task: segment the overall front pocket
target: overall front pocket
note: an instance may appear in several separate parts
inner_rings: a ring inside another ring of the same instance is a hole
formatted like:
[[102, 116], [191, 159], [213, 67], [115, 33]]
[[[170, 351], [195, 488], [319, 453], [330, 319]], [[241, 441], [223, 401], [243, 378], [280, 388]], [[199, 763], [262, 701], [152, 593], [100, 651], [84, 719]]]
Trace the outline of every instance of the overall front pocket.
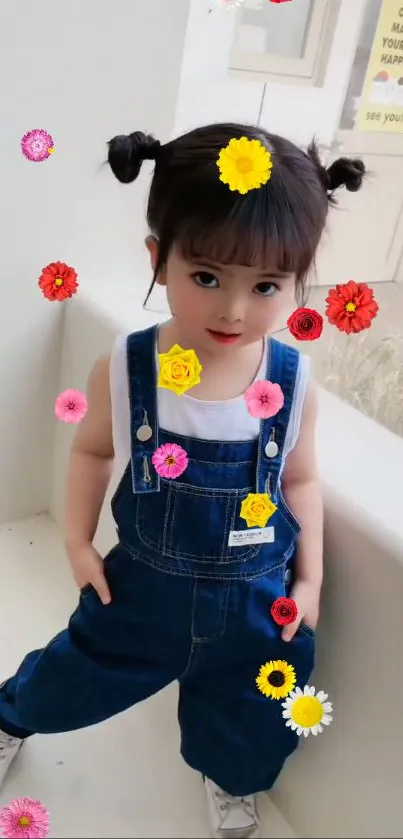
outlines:
[[256, 555], [260, 549], [260, 545], [229, 547], [229, 534], [236, 520], [236, 527], [243, 530], [245, 523], [239, 516], [242, 501], [253, 488], [248, 488], [240, 490], [210, 489], [174, 482], [168, 482], [161, 480], [160, 492], [140, 495], [137, 500], [137, 529], [140, 540], [149, 548], [161, 554], [171, 557], [189, 559], [202, 562], [232, 562], [245, 561]]

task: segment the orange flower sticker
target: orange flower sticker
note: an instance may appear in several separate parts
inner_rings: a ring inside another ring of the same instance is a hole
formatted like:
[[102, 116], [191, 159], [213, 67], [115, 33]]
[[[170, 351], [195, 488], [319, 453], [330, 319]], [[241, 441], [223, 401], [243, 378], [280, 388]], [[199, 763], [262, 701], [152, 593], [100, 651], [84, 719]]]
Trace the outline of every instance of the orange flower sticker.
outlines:
[[373, 319], [379, 311], [379, 307], [374, 297], [373, 290], [367, 284], [350, 281], [345, 284], [341, 284], [330, 290], [326, 299], [327, 307], [325, 312], [330, 324], [335, 325], [339, 330], [347, 334], [358, 333], [370, 327]]
[[42, 291], [45, 298], [52, 302], [56, 301], [60, 302], [73, 296], [76, 292], [78, 287], [76, 271], [64, 263], [59, 262], [55, 262], [50, 264], [43, 269], [38, 281], [38, 284]]

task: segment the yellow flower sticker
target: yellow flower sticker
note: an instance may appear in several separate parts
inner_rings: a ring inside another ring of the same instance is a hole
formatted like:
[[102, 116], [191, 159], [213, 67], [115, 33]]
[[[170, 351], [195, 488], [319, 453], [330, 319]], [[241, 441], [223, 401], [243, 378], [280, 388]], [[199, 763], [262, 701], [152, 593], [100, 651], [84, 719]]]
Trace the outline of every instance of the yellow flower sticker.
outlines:
[[167, 353], [158, 354], [160, 368], [158, 377], [157, 386], [174, 391], [177, 395], [181, 395], [200, 382], [200, 374], [202, 370], [202, 366], [194, 350], [185, 350], [176, 343]]
[[287, 697], [294, 688], [296, 681], [296, 675], [294, 667], [283, 660], [272, 660], [261, 666], [256, 681], [257, 687], [266, 697], [277, 700]]
[[217, 165], [220, 172], [220, 180], [228, 185], [231, 191], [237, 191], [241, 194], [245, 194], [252, 189], [256, 189], [267, 183], [271, 176], [273, 166], [271, 153], [265, 148], [261, 142], [255, 139], [250, 140], [245, 137], [238, 139], [233, 138], [226, 147], [221, 150], [217, 161]]
[[248, 527], [264, 527], [269, 519], [277, 510], [277, 506], [272, 502], [267, 493], [261, 494], [249, 493], [246, 499], [243, 500], [241, 506], [240, 517], [246, 521]]

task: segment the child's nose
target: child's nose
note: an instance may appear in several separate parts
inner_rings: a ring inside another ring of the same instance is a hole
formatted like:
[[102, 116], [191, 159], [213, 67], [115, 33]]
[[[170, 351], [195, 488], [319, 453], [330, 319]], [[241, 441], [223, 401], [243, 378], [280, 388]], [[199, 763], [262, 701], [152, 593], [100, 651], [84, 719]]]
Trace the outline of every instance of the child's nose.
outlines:
[[244, 305], [242, 300], [238, 298], [239, 299], [235, 299], [227, 300], [222, 308], [222, 313], [219, 319], [231, 324], [242, 321], [244, 316]]

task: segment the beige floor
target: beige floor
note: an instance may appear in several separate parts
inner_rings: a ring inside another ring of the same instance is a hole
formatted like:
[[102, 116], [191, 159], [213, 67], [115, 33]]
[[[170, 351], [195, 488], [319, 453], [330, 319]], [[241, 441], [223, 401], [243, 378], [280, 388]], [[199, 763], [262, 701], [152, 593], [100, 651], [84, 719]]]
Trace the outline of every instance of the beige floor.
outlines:
[[[186, 837], [205, 837], [209, 836], [204, 803], [204, 793], [199, 776], [187, 767], [179, 755], [179, 736], [176, 718], [176, 686], [172, 686], [147, 702], [99, 726], [65, 735], [36, 737], [30, 740], [14, 765], [0, 796], [0, 807], [16, 797], [27, 796], [41, 800], [50, 811], [51, 837]], [[21, 658], [29, 649], [40, 647], [64, 626], [76, 602], [76, 592], [67, 569], [59, 529], [44, 515], [32, 519], [0, 527], [0, 682], [18, 666]], [[260, 805], [263, 826], [262, 837], [288, 839], [295, 836], [267, 796], [262, 795]]]

